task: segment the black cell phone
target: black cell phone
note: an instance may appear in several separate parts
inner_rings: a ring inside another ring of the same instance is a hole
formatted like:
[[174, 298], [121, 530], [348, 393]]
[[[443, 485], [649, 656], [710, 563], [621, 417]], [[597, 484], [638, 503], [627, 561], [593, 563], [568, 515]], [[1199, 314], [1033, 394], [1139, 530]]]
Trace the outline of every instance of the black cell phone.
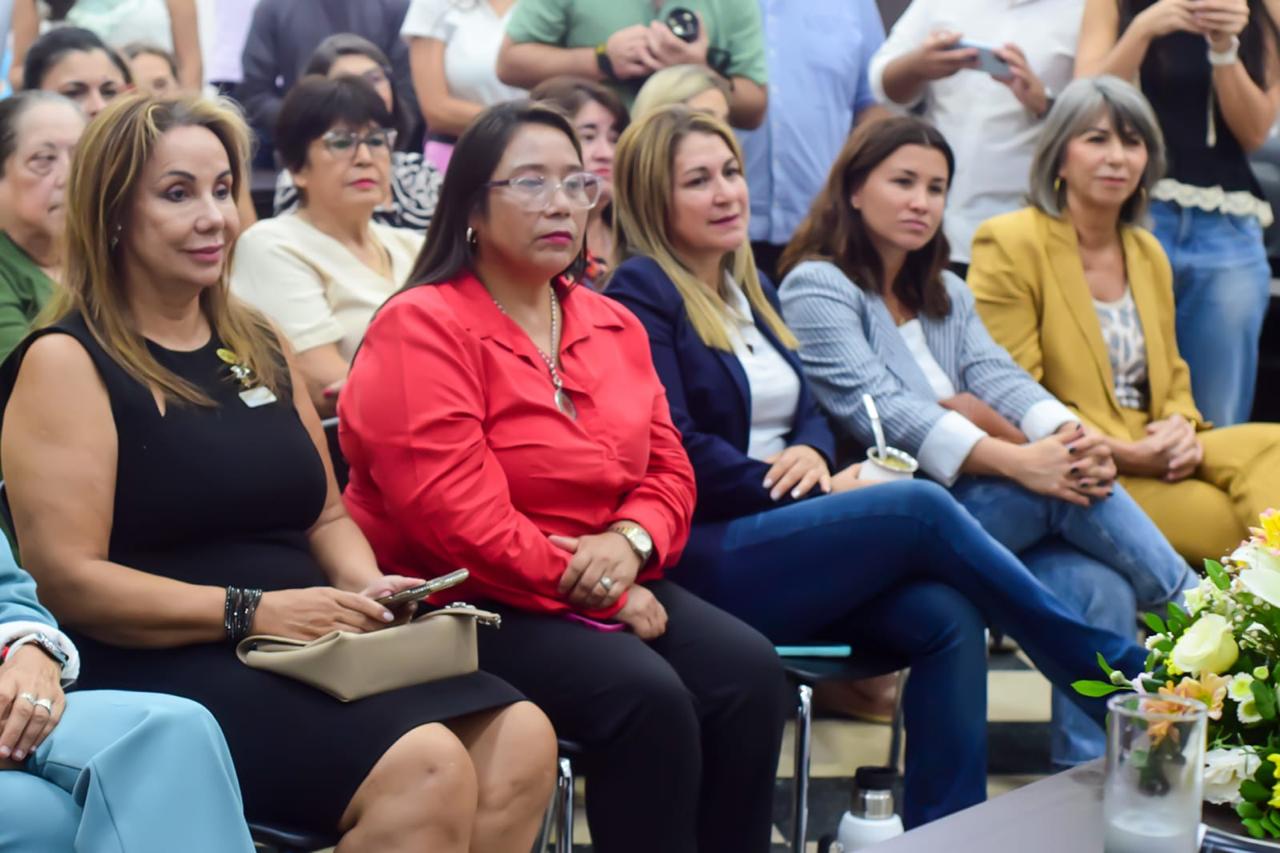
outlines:
[[689, 43], [696, 41], [699, 36], [699, 22], [695, 13], [683, 7], [675, 7], [668, 13], [665, 22], [674, 35]]
[[422, 584], [375, 600], [380, 605], [391, 607], [410, 602], [420, 601], [435, 593], [456, 585], [466, 580], [469, 576], [469, 571], [465, 569], [459, 569], [451, 573], [428, 580]]

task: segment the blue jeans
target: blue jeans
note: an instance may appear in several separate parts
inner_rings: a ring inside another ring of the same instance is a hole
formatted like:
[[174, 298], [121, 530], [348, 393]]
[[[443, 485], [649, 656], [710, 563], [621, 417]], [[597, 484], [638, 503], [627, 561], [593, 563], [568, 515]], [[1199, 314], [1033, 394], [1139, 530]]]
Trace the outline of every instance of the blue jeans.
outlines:
[[[952, 493], [995, 539], [1021, 557], [1028, 568], [1074, 612], [1089, 624], [1129, 636], [1135, 635], [1136, 610], [1161, 608], [1198, 579], [1137, 503], [1118, 483], [1112, 496], [1085, 508], [1032, 492], [1005, 478], [964, 476], [953, 486]], [[1055, 689], [1052, 702], [1053, 718], [1052, 759], [1056, 765], [1074, 765], [1101, 756], [1105, 750], [1105, 735], [1101, 727], [1080, 711], [1063, 691]]]
[[201, 705], [175, 696], [102, 690], [70, 693], [62, 720], [21, 769], [0, 772], [0, 798], [5, 814], [0, 823], [0, 850], [12, 853], [169, 853], [178, 849], [188, 853], [250, 853], [254, 848], [246, 826], [235, 768], [216, 720]]
[[1193, 396], [1202, 414], [1220, 427], [1249, 421], [1255, 392], [1260, 334], [1269, 302], [1270, 269], [1259, 222], [1254, 218], [1181, 207], [1173, 203], [1156, 201], [1151, 206], [1153, 229], [1172, 265], [1176, 315], [1176, 336], [1180, 351], [1190, 368]]
[[[913, 670], [904, 704], [908, 737], [904, 806], [904, 821], [913, 827], [981, 801], [985, 796], [986, 749], [984, 624], [993, 623], [1015, 638], [1044, 674], [1057, 686], [1097, 675], [1096, 651], [1127, 673], [1138, 673], [1147, 653], [1131, 639], [1084, 624], [1035, 579], [1015, 556], [993, 539], [945, 488], [928, 481], [884, 483], [846, 493], [817, 497], [724, 523], [695, 524], [689, 550], [705, 558], [685, 561], [671, 573], [672, 579], [759, 629], [776, 644], [837, 639], [908, 657]], [[1077, 696], [1074, 700], [1097, 721], [1104, 719], [1105, 703]]]

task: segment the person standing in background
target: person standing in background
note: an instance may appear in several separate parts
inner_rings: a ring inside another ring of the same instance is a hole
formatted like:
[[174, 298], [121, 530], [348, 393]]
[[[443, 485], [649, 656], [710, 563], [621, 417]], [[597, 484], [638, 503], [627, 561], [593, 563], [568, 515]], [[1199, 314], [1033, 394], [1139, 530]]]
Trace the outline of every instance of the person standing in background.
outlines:
[[800, 12], [782, 0], [759, 0], [772, 99], [763, 124], [757, 129], [737, 133], [746, 159], [746, 174], [751, 193], [750, 237], [757, 265], [775, 281], [777, 260], [807, 211], [855, 123], [888, 113], [877, 106], [868, 75], [869, 61], [886, 36], [875, 0], [810, 0]]
[[412, 86], [407, 47], [400, 39], [400, 30], [409, 6], [408, 0], [259, 0], [248, 34], [243, 55], [243, 79], [236, 95], [262, 145], [270, 145], [270, 130], [275, 127], [284, 95], [293, 86], [315, 50], [326, 37], [339, 33], [351, 33], [364, 37], [379, 47], [391, 60], [392, 74], [397, 90], [409, 92]]
[[[178, 78], [183, 88], [197, 93], [204, 82], [195, 0], [77, 0], [66, 15], [64, 23], [93, 31], [108, 45], [115, 47], [137, 41], [152, 43], [175, 54], [179, 71]], [[40, 34], [41, 19], [35, 0], [13, 0], [13, 61], [10, 79], [16, 88], [20, 71], [28, 50]]]
[[[640, 86], [650, 74], [673, 65], [692, 64], [708, 66], [731, 81], [730, 120], [734, 127], [755, 128], [764, 120], [768, 100], [766, 63], [758, 7], [753, 0], [614, 0], [522, 0], [513, 13], [498, 58], [498, 76], [504, 82], [529, 88], [552, 76], [573, 75], [610, 84], [630, 108]], [[696, 36], [691, 23], [674, 12], [692, 12], [697, 17]], [[685, 37], [672, 28], [674, 21]]]
[[419, 106], [430, 128], [424, 154], [441, 172], [446, 168], [456, 138], [484, 108], [500, 102], [523, 97], [524, 91], [499, 81], [496, 69], [497, 55], [516, 0], [412, 0], [400, 34], [408, 44], [413, 83]]
[[1195, 403], [1205, 418], [1220, 427], [1249, 421], [1256, 384], [1259, 339], [1270, 296], [1270, 269], [1261, 232], [1274, 218], [1245, 153], [1261, 146], [1270, 134], [1280, 103], [1280, 34], [1276, 22], [1280, 4], [1261, 0], [1087, 0], [1081, 29], [1076, 74], [1080, 77], [1110, 74], [1139, 84], [1159, 120], [1167, 149], [1168, 170], [1151, 189], [1151, 227], [1172, 264], [1178, 347], [1189, 366]]
[[[967, 270], [973, 233], [984, 219], [1022, 207], [1032, 153], [1042, 120], [1057, 93], [1071, 80], [1084, 0], [913, 0], [870, 62], [871, 89], [881, 101], [905, 107], [922, 106], [921, 115], [940, 130], [955, 152], [957, 165], [944, 220], [953, 270], [963, 277]], [[1000, 71], [996, 76], [982, 71], [981, 66]], [[982, 53], [975, 45], [991, 49]]]

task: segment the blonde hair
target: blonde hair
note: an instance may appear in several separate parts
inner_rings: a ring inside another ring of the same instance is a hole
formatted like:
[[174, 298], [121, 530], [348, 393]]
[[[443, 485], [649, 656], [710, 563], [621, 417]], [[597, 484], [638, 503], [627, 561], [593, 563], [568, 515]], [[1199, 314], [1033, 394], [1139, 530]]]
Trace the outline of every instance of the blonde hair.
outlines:
[[[675, 151], [686, 136], [700, 133], [721, 137], [740, 164], [744, 158], [730, 127], [706, 113], [675, 104], [640, 117], [621, 137], [615, 155], [614, 183], [615, 239], [619, 258], [641, 255], [651, 257], [672, 281], [682, 297], [693, 328], [707, 346], [724, 351], [733, 351], [726, 324], [727, 308], [722, 290], [711, 291], [678, 257], [669, 232], [668, 213], [673, 204]], [[763, 292], [749, 242], [744, 241], [738, 249], [725, 254], [720, 267], [741, 285], [754, 312], [786, 347], [794, 350], [799, 343]]]
[[643, 85], [638, 93], [631, 110], [632, 120], [636, 120], [662, 107], [684, 103], [702, 93], [714, 89], [720, 91], [729, 101], [730, 91], [727, 81], [705, 66], [687, 64], [667, 67], [653, 74]]
[[[158, 363], [131, 319], [123, 282], [119, 247], [113, 244], [130, 216], [141, 174], [163, 134], [177, 127], [204, 127], [216, 136], [229, 156], [232, 178], [232, 198], [238, 197], [245, 180], [250, 134], [237, 109], [227, 101], [188, 96], [162, 99], [140, 94], [117, 98], [88, 125], [76, 148], [68, 181], [66, 221], [66, 265], [63, 283], [36, 324], [47, 326], [78, 311], [97, 342], [130, 376], [170, 400], [209, 406], [216, 405], [203, 391]], [[200, 307], [225, 347], [233, 351], [264, 385], [283, 397], [287, 374], [280, 343], [267, 320], [228, 295], [229, 251], [218, 284], [200, 293]]]

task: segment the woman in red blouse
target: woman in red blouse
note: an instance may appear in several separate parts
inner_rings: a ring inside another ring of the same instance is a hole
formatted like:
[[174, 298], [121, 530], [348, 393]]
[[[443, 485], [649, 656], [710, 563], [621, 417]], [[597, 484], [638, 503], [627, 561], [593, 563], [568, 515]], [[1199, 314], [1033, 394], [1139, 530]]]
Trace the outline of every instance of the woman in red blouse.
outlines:
[[473, 578], [449, 594], [502, 610], [502, 630], [480, 632], [485, 669], [507, 679], [545, 709], [561, 736], [582, 743], [588, 784], [587, 816], [597, 853], [768, 851], [772, 789], [787, 701], [781, 667], [769, 643], [754, 630], [662, 578], [686, 544], [695, 497], [694, 477], [652, 363], [645, 330], [625, 308], [583, 286], [563, 284], [560, 275], [580, 264], [588, 211], [599, 197], [599, 177], [583, 171], [580, 148], [566, 119], [548, 108], [517, 102], [494, 106], [474, 122], [455, 148], [427, 240], [408, 285], [382, 307], [368, 329], [339, 402], [341, 444], [352, 470], [345, 503], [373, 545], [383, 571], [428, 577], [464, 565]]

